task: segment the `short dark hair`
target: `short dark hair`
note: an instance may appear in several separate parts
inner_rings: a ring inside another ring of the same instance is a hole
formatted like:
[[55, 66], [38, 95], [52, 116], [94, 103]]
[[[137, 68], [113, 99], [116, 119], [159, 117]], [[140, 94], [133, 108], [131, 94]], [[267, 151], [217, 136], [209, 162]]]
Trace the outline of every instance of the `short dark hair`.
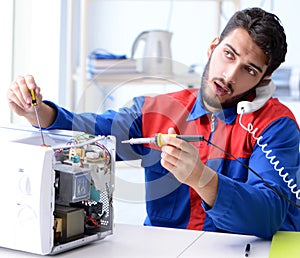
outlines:
[[240, 28], [245, 29], [249, 34], [252, 39], [263, 51], [266, 54], [268, 67], [266, 71], [265, 75], [271, 75], [280, 65], [280, 64], [284, 62], [287, 50], [286, 36], [283, 27], [279, 18], [275, 15], [271, 13], [265, 11], [260, 8], [254, 7], [238, 11], [232, 16], [225, 27], [220, 36], [220, 42], [231, 32], [235, 29]]

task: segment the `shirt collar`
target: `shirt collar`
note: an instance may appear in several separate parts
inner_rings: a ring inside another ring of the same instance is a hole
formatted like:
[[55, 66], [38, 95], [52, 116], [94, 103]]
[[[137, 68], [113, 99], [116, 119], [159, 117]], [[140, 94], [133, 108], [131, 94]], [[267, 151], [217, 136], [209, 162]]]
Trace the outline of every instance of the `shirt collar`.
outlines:
[[[202, 97], [201, 90], [199, 90], [198, 96], [192, 109], [187, 119], [187, 121], [190, 121], [195, 120], [203, 116], [212, 113], [208, 111], [207, 111], [204, 106], [202, 101]], [[215, 116], [222, 121], [227, 124], [231, 124], [236, 120], [237, 114], [237, 107], [235, 104], [235, 106], [228, 108], [226, 108], [221, 111], [214, 113]]]

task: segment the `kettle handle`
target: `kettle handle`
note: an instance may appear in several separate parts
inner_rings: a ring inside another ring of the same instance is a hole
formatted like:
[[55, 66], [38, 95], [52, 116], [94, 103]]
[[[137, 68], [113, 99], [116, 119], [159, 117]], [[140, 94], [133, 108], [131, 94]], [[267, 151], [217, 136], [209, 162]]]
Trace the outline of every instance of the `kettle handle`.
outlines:
[[141, 41], [139, 40], [146, 40], [146, 35], [150, 32], [148, 31], [144, 31], [140, 33], [136, 38], [133, 43], [131, 51], [131, 56], [132, 60], [134, 55], [139, 42]]

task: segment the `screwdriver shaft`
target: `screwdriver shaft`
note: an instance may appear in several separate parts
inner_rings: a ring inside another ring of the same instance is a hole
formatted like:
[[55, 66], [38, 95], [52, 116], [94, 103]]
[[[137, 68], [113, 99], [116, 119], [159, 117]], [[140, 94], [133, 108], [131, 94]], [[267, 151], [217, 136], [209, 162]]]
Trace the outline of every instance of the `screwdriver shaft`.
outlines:
[[34, 108], [35, 112], [38, 125], [42, 140], [42, 144], [45, 145], [46, 145], [45, 142], [44, 137], [41, 126], [38, 113], [37, 108], [35, 105]]
[[43, 134], [41, 125], [38, 112], [37, 107], [37, 101], [35, 91], [31, 89], [30, 91], [32, 99], [32, 105], [34, 109], [35, 113], [38, 126], [41, 136], [42, 140], [42, 143], [45, 147], [46, 143], [45, 145], [44, 135]]

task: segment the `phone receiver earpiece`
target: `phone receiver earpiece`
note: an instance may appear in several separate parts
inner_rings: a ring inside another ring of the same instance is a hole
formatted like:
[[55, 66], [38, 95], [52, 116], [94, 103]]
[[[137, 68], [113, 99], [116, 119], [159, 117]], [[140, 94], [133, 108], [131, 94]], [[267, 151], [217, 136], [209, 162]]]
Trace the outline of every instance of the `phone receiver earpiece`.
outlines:
[[248, 101], [242, 101], [238, 103], [237, 108], [237, 113], [239, 114], [246, 113], [250, 113], [256, 111], [262, 107], [270, 98], [273, 94], [276, 88], [275, 83], [274, 85], [273, 81], [269, 80], [267, 85], [263, 86], [258, 86], [256, 89], [256, 96], [254, 100], [252, 102]]

